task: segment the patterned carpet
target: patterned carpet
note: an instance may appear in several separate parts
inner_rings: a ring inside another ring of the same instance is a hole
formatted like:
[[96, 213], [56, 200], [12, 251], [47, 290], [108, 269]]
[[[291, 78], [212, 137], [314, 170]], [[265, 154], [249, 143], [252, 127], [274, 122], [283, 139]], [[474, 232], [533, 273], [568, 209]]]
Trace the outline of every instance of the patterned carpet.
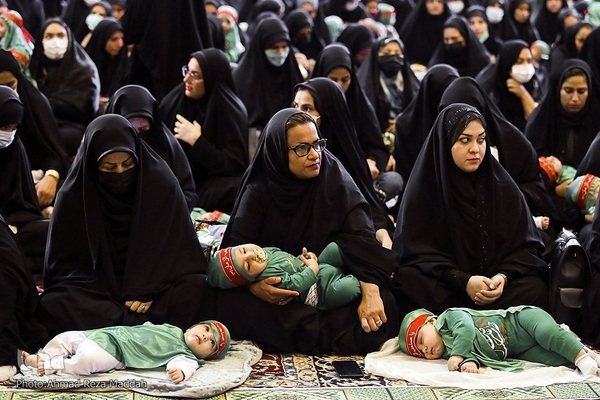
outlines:
[[[359, 379], [354, 378], [342, 379], [338, 377], [331, 365], [332, 360], [353, 358], [363, 367], [362, 357], [308, 356], [295, 354], [293, 355], [265, 355], [254, 367], [249, 379], [241, 386], [222, 395], [210, 398], [212, 400], [360, 400], [392, 400], [396, 399], [421, 400], [530, 399], [600, 399], [600, 384], [589, 383], [581, 384], [559, 384], [546, 387], [534, 387], [494, 390], [469, 390], [453, 388], [432, 388], [413, 385], [407, 382], [368, 375]], [[5, 385], [0, 388], [0, 400], [85, 400], [100, 399], [147, 400], [160, 398], [137, 393], [124, 391], [87, 393], [79, 392], [43, 392], [19, 389]]]

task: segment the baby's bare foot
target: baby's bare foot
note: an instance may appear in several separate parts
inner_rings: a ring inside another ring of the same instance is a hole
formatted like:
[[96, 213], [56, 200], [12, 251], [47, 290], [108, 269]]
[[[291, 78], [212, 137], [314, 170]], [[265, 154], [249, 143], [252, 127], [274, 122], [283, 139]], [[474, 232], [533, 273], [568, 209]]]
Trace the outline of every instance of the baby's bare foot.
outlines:
[[29, 367], [32, 367], [37, 368], [38, 362], [38, 358], [37, 354], [30, 354], [24, 351], [22, 353], [22, 358], [23, 364], [24, 364]]
[[37, 357], [37, 370], [40, 376], [44, 376], [45, 375], [44, 360], [41, 358], [43, 357]]

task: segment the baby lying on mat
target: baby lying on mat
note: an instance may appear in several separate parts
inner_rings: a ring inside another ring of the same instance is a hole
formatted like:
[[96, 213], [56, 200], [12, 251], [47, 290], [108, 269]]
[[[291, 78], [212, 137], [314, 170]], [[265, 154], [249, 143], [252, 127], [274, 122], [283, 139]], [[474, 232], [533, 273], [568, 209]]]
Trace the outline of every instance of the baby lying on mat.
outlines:
[[184, 331], [175, 326], [167, 324], [155, 325], [149, 322], [136, 326], [117, 326], [81, 331], [69, 331], [57, 335], [36, 354], [23, 353], [23, 363], [27, 366], [36, 369], [40, 375], [55, 374], [88, 375], [99, 372], [107, 372], [113, 369], [135, 368], [148, 369], [166, 365], [167, 374], [173, 383], [179, 383], [187, 379], [207, 360], [222, 358], [228, 350], [231, 342], [229, 331], [221, 322], [209, 320], [198, 323]]
[[401, 324], [399, 335], [399, 346], [403, 352], [415, 357], [430, 359], [448, 359], [448, 370], [455, 371], [478, 373], [481, 365], [504, 371], [515, 371], [524, 369], [525, 364], [524, 360], [555, 366], [577, 367], [585, 375], [599, 375], [600, 357], [594, 352], [585, 347], [574, 335], [564, 329], [544, 310], [531, 306], [520, 306], [497, 310], [484, 310], [480, 311], [466, 308], [450, 308], [437, 317], [423, 308], [412, 311], [405, 316]]

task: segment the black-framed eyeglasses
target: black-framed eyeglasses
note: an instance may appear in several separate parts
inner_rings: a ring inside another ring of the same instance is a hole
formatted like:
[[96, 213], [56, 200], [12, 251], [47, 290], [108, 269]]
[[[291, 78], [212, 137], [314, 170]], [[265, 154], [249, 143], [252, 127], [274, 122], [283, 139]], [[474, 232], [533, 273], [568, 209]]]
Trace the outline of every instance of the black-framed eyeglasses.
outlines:
[[185, 66], [182, 66], [182, 75], [184, 78], [189, 75], [194, 81], [199, 81], [203, 79], [203, 77], [197, 72], [189, 70], [188, 66], [187, 65], [183, 65]]
[[293, 147], [288, 147], [288, 150], [292, 150], [298, 157], [303, 157], [307, 156], [312, 147], [317, 153], [321, 153], [326, 147], [327, 139], [320, 139], [310, 144], [306, 143], [302, 143]]

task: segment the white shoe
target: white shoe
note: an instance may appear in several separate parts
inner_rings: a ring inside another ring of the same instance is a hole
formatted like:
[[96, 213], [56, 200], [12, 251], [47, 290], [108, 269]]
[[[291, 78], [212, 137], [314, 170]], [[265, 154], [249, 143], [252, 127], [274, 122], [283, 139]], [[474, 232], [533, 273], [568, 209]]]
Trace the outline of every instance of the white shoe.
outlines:
[[15, 375], [16, 375], [17, 371], [16, 367], [11, 365], [7, 365], [5, 366], [0, 366], [0, 382], [3, 382], [10, 379], [11, 378]]

